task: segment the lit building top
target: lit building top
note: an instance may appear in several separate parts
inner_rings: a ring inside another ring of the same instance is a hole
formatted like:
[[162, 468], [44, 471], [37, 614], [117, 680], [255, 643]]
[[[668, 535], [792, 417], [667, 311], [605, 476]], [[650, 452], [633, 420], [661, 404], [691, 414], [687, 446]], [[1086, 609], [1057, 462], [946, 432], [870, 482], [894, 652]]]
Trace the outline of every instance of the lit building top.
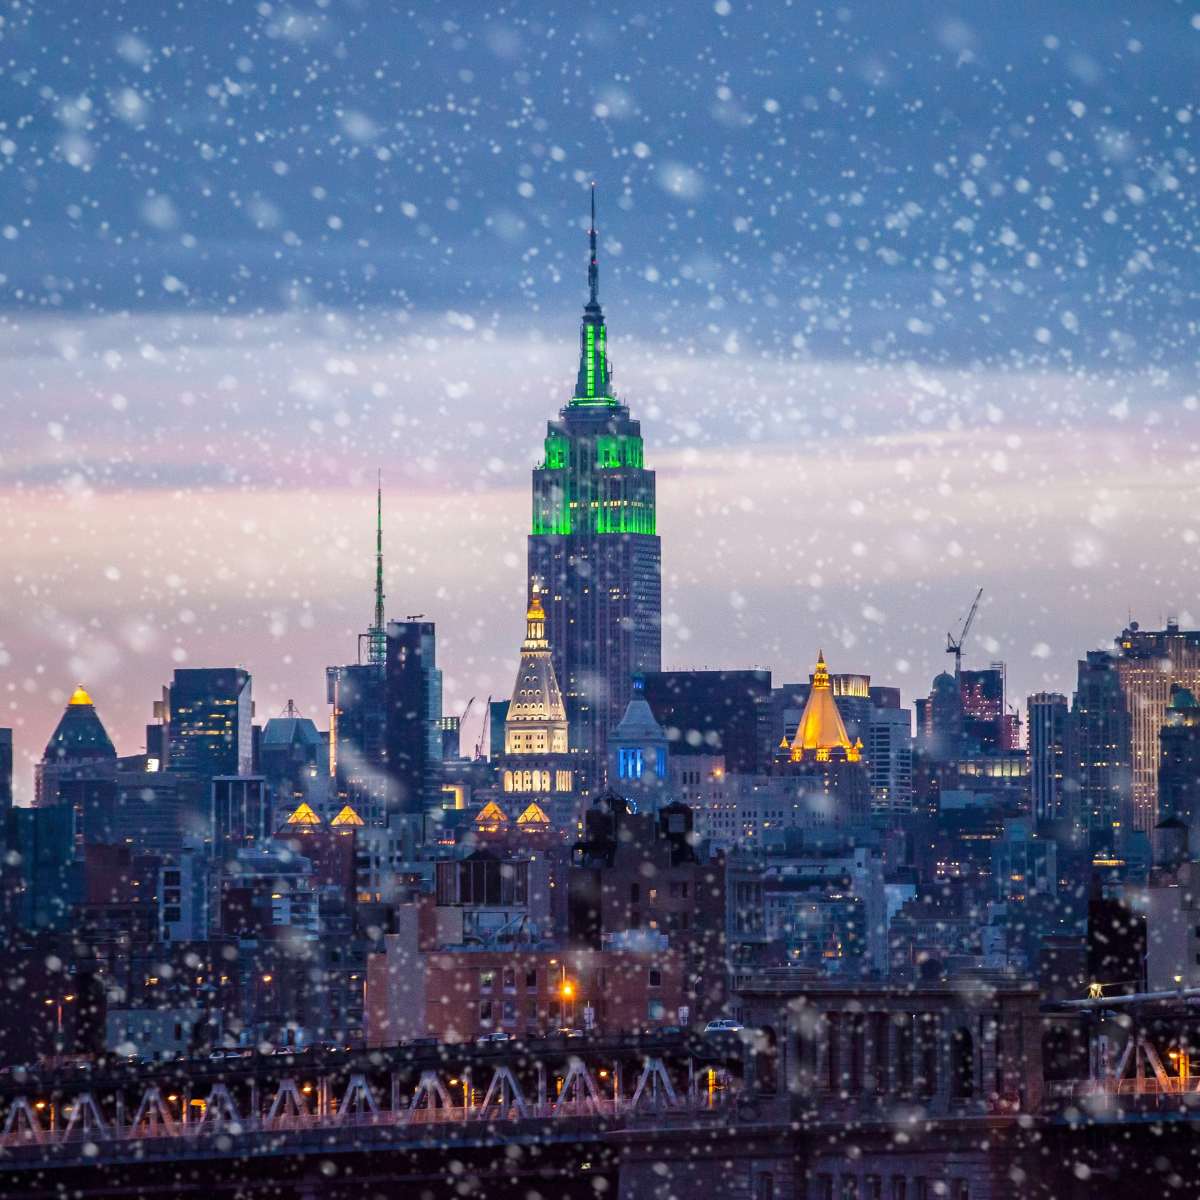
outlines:
[[566, 712], [552, 661], [546, 627], [546, 616], [536, 587], [532, 593], [526, 616], [526, 636], [521, 648], [521, 658], [505, 724], [505, 755], [566, 754], [568, 749]]
[[43, 761], [48, 763], [84, 759], [115, 759], [116, 751], [96, 711], [91, 697], [83, 687], [79, 686], [74, 691], [45, 749]]
[[531, 801], [530, 803], [517, 819], [517, 827], [550, 827], [550, 818], [536, 801]]
[[318, 826], [322, 823], [320, 817], [307, 802], [302, 802], [288, 818], [286, 824], [290, 826], [304, 826], [309, 827]]
[[858, 762], [861, 755], [861, 741], [851, 743], [833, 695], [830, 678], [822, 651], [817, 661], [809, 694], [791, 748], [791, 761], [800, 762], [809, 759], [824, 761], [844, 755], [846, 761]]
[[333, 818], [330, 822], [331, 826], [363, 826], [364, 822], [351, 805], [346, 804]]

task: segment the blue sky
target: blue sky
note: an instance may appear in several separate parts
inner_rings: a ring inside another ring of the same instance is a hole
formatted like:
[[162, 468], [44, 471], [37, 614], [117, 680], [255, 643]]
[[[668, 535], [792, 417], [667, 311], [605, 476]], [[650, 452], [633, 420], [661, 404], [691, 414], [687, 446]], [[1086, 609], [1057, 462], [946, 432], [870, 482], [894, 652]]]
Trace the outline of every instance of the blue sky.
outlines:
[[1071, 687], [1074, 657], [1118, 631], [1130, 609], [1146, 623], [1197, 612], [1196, 105], [1200, 10], [1196, 4], [772, 4], [436, 5], [331, 2], [191, 6], [41, 3], [7, 9], [0, 33], [0, 365], [8, 382], [1, 476], [0, 670], [21, 752], [37, 754], [77, 677], [90, 684], [123, 749], [136, 750], [155, 690], [174, 665], [240, 660], [254, 671], [261, 718], [293, 696], [322, 722], [322, 665], [346, 657], [370, 612], [370, 479], [386, 473], [391, 612], [424, 611], [439, 620], [450, 701], [509, 690], [519, 635], [528, 478], [546, 420], [569, 394], [584, 285], [586, 182], [600, 186], [602, 295], [610, 320], [617, 385], [645, 425], [648, 464], [658, 467], [667, 617], [663, 656], [670, 665], [772, 665], [780, 679], [802, 677], [821, 644], [835, 669], [862, 669], [918, 695], [941, 664], [944, 632], [985, 585], [976, 659], [1005, 658], [1014, 691]]

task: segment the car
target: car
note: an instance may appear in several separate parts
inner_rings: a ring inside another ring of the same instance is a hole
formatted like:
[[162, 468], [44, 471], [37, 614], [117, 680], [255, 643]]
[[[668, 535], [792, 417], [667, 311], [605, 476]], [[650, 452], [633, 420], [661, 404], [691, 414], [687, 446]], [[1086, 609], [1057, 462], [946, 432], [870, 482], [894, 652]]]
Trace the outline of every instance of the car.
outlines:
[[563, 1037], [570, 1039], [584, 1038], [584, 1031], [576, 1028], [562, 1027], [556, 1030], [557, 1035]]
[[481, 1035], [477, 1040], [477, 1044], [496, 1043], [501, 1043], [513, 1040], [513, 1035], [504, 1031], [493, 1031]]
[[740, 1022], [733, 1019], [726, 1018], [712, 1020], [706, 1026], [704, 1032], [708, 1034], [730, 1032], [738, 1032], [744, 1030], [745, 1026]]

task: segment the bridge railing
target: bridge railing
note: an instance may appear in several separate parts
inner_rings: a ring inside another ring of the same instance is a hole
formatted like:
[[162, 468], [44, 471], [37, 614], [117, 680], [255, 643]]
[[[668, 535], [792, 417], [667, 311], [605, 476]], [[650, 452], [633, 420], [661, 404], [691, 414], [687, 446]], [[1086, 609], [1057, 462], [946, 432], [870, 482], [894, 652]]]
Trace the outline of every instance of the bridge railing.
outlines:
[[[162, 1096], [155, 1085], [146, 1088], [131, 1119], [117, 1100], [115, 1112], [108, 1112], [89, 1091], [64, 1100], [31, 1102], [23, 1096], [9, 1103], [0, 1132], [0, 1151], [45, 1147], [76, 1148], [81, 1155], [94, 1157], [128, 1143], [203, 1142], [218, 1135], [325, 1132], [378, 1128], [425, 1130], [434, 1127], [558, 1120], [637, 1123], [680, 1116], [697, 1118], [725, 1110], [740, 1094], [734, 1080], [709, 1078], [708, 1087], [698, 1086], [691, 1071], [686, 1085], [679, 1086], [661, 1059], [647, 1058], [635, 1086], [627, 1090], [616, 1080], [597, 1079], [577, 1057], [564, 1067], [551, 1096], [547, 1091], [547, 1073], [540, 1072], [537, 1097], [528, 1097], [510, 1068], [498, 1065], [488, 1086], [463, 1088], [457, 1079], [445, 1083], [432, 1072], [426, 1072], [413, 1092], [402, 1095], [397, 1077], [392, 1078], [390, 1103], [383, 1107], [380, 1094], [361, 1073], [351, 1076], [340, 1099], [333, 1097], [329, 1080], [322, 1080], [316, 1095], [308, 1097], [291, 1077], [283, 1079], [267, 1104], [256, 1099], [253, 1111], [242, 1114], [229, 1090], [218, 1084], [193, 1113], [191, 1097]], [[453, 1104], [451, 1091], [465, 1102]]]

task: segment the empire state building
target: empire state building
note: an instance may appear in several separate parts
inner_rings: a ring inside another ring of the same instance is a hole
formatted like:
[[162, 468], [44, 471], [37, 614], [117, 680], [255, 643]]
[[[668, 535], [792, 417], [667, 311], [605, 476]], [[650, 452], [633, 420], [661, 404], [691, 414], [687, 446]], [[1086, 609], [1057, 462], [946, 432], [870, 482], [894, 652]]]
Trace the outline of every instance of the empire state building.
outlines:
[[661, 548], [656, 529], [655, 472], [645, 469], [640, 425], [613, 391], [604, 315], [599, 302], [594, 188], [590, 232], [589, 299], [584, 309], [580, 337], [580, 362], [574, 394], [547, 427], [544, 459], [532, 475], [532, 530], [528, 540], [529, 587], [540, 589], [550, 633], [552, 659], [567, 710], [570, 750], [577, 755], [581, 781], [586, 786], [596, 785], [603, 770], [608, 732], [625, 711], [633, 676], [661, 669]]

